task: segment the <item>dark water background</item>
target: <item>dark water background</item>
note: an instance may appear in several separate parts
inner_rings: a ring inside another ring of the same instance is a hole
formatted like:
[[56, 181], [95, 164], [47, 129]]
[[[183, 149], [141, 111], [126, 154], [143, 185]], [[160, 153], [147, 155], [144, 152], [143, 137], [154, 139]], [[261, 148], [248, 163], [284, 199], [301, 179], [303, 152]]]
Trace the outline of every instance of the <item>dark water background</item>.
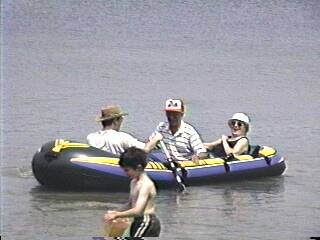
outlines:
[[185, 100], [187, 108], [186, 120], [194, 125], [207, 142], [228, 133], [226, 121], [235, 111], [246, 111], [252, 118], [251, 142], [276, 147], [281, 155], [286, 157], [288, 168], [284, 176], [258, 180], [189, 188], [189, 194], [181, 196], [172, 191], [160, 191], [157, 201], [157, 211], [163, 226], [161, 239], [306, 239], [312, 236], [320, 236], [319, 152], [320, 34], [320, 1], [159, 1], [72, 1], [2, 0], [2, 17], [1, 145], [1, 234], [7, 239], [88, 239], [102, 234], [101, 218], [106, 210], [115, 208], [126, 200], [127, 193], [93, 193], [53, 192], [40, 188], [31, 171], [32, 154], [45, 142], [57, 138], [64, 138], [84, 141], [87, 134], [100, 128], [94, 121], [101, 107], [110, 104], [119, 104], [130, 113], [122, 128], [141, 139], [147, 138], [159, 121], [164, 120], [162, 109], [166, 98], [179, 97]]

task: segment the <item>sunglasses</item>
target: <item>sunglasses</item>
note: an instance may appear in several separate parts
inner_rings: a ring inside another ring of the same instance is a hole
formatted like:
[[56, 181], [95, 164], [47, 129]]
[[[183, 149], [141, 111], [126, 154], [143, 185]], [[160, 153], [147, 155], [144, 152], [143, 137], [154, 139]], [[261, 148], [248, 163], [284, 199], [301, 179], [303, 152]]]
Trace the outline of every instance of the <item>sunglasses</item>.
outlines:
[[236, 120], [231, 120], [229, 123], [230, 126], [236, 126], [236, 125], [240, 127], [244, 126], [244, 123], [240, 121]]

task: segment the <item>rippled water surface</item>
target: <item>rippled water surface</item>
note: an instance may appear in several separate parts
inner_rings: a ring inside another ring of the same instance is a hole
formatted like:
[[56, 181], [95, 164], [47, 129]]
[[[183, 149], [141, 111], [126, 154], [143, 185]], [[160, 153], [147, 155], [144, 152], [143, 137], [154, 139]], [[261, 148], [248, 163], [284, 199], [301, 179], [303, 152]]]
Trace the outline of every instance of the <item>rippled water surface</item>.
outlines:
[[246, 111], [252, 118], [251, 142], [275, 147], [286, 159], [288, 167], [285, 175], [278, 177], [189, 188], [189, 193], [181, 196], [173, 191], [160, 191], [157, 200], [157, 211], [163, 227], [160, 239], [308, 239], [313, 236], [320, 236], [319, 171], [320, 167], [318, 154], [320, 129], [319, 125], [320, 63], [320, 1], [95, 1], [3, 0], [2, 5], [2, 71], [1, 94], [2, 105], [1, 172], [1, 226], [1, 234], [7, 239], [90, 239], [103, 233], [101, 219], [106, 209], [114, 209], [126, 201], [127, 193], [88, 193], [52, 191], [42, 188], [32, 175], [31, 160], [34, 153], [43, 143], [56, 138], [64, 138], [84, 141], [87, 134], [100, 128], [93, 120], [101, 106], [117, 103], [130, 113], [122, 128], [143, 140], [147, 138], [159, 121], [164, 120], [162, 109], [166, 98], [179, 97], [185, 100], [187, 107], [186, 120], [194, 125], [207, 142], [228, 133], [226, 121], [235, 111]]

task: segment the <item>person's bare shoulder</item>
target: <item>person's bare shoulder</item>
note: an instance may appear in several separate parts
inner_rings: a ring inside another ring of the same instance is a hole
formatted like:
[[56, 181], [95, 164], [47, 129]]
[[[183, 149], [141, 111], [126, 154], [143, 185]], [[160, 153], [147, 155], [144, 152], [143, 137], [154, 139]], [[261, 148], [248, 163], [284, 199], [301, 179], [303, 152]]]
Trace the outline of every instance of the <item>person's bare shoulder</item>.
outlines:
[[148, 179], [146, 182], [146, 187], [147, 187], [149, 191], [153, 191], [155, 188], [154, 182], [149, 178]]
[[244, 145], [248, 144], [248, 139], [244, 137], [244, 138], [239, 139], [238, 143], [242, 144], [240, 145]]
[[130, 186], [131, 188], [136, 185], [136, 181], [137, 183], [136, 179], [132, 179], [130, 182]]

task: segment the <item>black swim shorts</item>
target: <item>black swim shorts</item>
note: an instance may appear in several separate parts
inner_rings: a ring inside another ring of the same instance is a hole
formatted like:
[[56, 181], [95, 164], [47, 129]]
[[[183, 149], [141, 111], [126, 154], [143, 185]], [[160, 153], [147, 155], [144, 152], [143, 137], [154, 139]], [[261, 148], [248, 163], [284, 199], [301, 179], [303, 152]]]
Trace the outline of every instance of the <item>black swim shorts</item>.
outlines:
[[148, 214], [150, 215], [145, 215], [141, 217], [138, 217], [134, 218], [134, 220], [131, 225], [130, 232], [130, 236], [133, 237], [157, 237], [160, 235], [161, 227], [159, 219], [153, 214]]

